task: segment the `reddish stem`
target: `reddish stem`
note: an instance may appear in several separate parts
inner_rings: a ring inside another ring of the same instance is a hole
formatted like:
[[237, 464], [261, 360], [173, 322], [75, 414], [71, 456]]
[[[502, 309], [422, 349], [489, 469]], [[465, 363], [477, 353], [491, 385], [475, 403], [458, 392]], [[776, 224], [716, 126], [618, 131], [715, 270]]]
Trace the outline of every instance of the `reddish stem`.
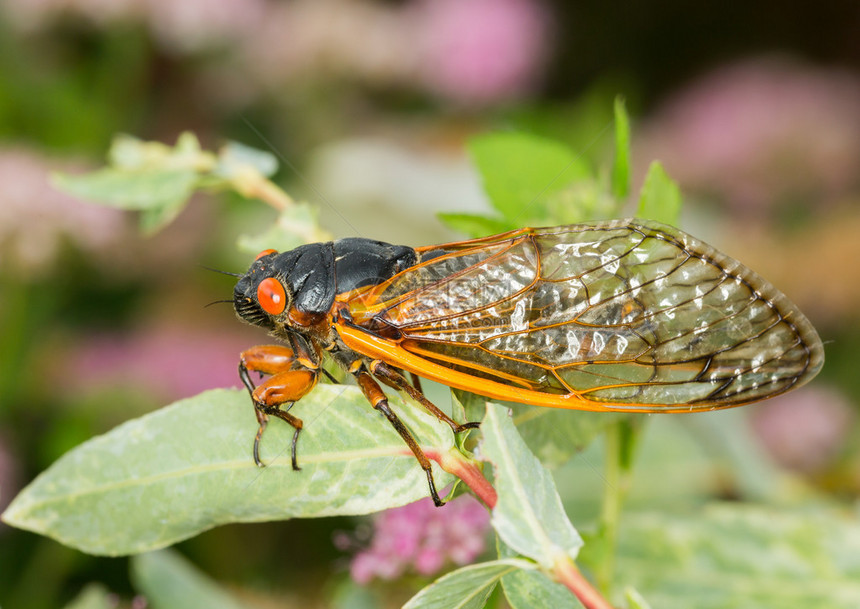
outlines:
[[553, 573], [559, 583], [561, 583], [570, 590], [580, 601], [586, 609], [613, 609], [607, 600], [603, 598], [599, 592], [590, 583], [582, 574], [571, 560], [565, 556], [556, 562], [553, 569]]
[[[446, 471], [458, 477], [491, 509], [495, 508], [498, 498], [495, 489], [483, 475], [477, 463], [464, 457], [461, 453], [455, 451], [447, 452], [442, 452], [430, 449], [425, 449], [426, 456], [435, 461]], [[568, 557], [564, 556], [555, 562], [553, 574], [557, 580], [570, 590], [580, 601], [586, 609], [614, 609], [587, 580]]]
[[458, 452], [447, 452], [441, 453], [431, 450], [426, 453], [429, 458], [434, 460], [446, 471], [460, 478], [490, 509], [494, 508], [497, 502], [497, 494], [494, 488], [483, 475], [476, 462], [465, 458]]

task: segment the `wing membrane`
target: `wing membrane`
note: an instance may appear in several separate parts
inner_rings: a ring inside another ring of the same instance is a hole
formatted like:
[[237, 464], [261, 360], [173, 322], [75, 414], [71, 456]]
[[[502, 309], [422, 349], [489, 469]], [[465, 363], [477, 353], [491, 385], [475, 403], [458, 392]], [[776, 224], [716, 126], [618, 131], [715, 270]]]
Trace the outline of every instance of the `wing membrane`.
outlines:
[[734, 406], [778, 394], [811, 379], [824, 363], [820, 340], [807, 319], [775, 288], [743, 265], [677, 229], [649, 221], [622, 220], [544, 229], [528, 229], [484, 239], [420, 249], [422, 263], [346, 301], [356, 325], [396, 346], [393, 364], [418, 369], [415, 358], [445, 367], [461, 379], [474, 378], [474, 392], [489, 394], [488, 383], [519, 388], [519, 399], [535, 394], [546, 396], [524, 401], [575, 408], [642, 410], [701, 409]]

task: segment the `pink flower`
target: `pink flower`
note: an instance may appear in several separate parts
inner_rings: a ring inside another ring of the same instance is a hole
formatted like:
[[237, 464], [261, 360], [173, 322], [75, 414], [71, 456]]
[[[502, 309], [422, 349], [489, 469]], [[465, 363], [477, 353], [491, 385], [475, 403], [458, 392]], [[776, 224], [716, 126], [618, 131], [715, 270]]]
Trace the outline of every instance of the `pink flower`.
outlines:
[[145, 18], [156, 37], [164, 47], [175, 52], [186, 53], [237, 42], [252, 37], [262, 23], [269, 8], [266, 0], [219, 0], [215, 2], [208, 0], [147, 0], [142, 3]]
[[459, 103], [480, 105], [500, 102], [527, 93], [540, 77], [546, 56], [549, 19], [543, 6], [532, 0], [420, 0], [400, 6], [343, 0], [306, 0], [272, 6], [258, 31], [246, 40], [243, 48], [242, 73], [271, 86], [276, 86], [286, 80], [341, 78], [371, 82], [378, 86], [403, 86], [427, 90], [441, 97]]
[[263, 20], [268, 4], [265, 0], [221, 0], [214, 2], [206, 0], [61, 0], [6, 0], [4, 8], [13, 24], [24, 30], [45, 28], [54, 20], [66, 13], [77, 14], [97, 25], [103, 27], [117, 21], [133, 19], [146, 24], [162, 47], [175, 52], [192, 52], [234, 41], [251, 35]]
[[[376, 578], [388, 580], [396, 578], [409, 570], [428, 576], [437, 573], [448, 563], [462, 565], [472, 562], [485, 548], [485, 538], [489, 525], [489, 514], [479, 502], [470, 496], [462, 496], [439, 509], [427, 498], [405, 506], [385, 511], [375, 517], [372, 536], [369, 547], [360, 551], [354, 556], [350, 566], [351, 577], [358, 583], [365, 584]], [[334, 542], [339, 548], [346, 549], [351, 542], [341, 535]]]
[[65, 386], [79, 389], [102, 385], [129, 384], [144, 388], [163, 399], [177, 399], [194, 395], [204, 390], [219, 387], [239, 386], [237, 366], [239, 352], [251, 344], [238, 332], [216, 332], [176, 325], [162, 325], [123, 335], [105, 335], [93, 337], [77, 348], [73, 354], [65, 358], [69, 363], [59, 372], [66, 377]]
[[[20, 149], [0, 149], [0, 237], [0, 253], [9, 255], [13, 263], [30, 271], [40, 271], [52, 262], [64, 239], [69, 239], [77, 246], [85, 250], [100, 252], [121, 241], [125, 224], [122, 213], [113, 209], [84, 203], [60, 192], [50, 184], [50, 171], [60, 169], [57, 165], [31, 151]], [[0, 263], [9, 266], [9, 261], [0, 259]]]
[[663, 161], [669, 173], [688, 189], [718, 195], [739, 210], [761, 212], [781, 200], [815, 200], [839, 195], [858, 185], [860, 170], [860, 79], [848, 72], [814, 69], [779, 60], [758, 60], [727, 67], [706, 76], [670, 100], [642, 130], [636, 157], [643, 160], [657, 158]]
[[844, 396], [832, 389], [820, 387], [805, 387], [786, 395], [776, 398], [758, 406], [751, 411], [753, 428], [770, 454], [783, 466], [804, 473], [815, 473], [830, 464], [843, 448], [852, 430], [855, 417], [854, 410]]
[[427, 86], [438, 94], [454, 101], [471, 104], [484, 104], [520, 96], [531, 88], [538, 78], [547, 53], [548, 17], [542, 6], [530, 0], [426, 0], [419, 2], [413, 15], [418, 31], [419, 69]]

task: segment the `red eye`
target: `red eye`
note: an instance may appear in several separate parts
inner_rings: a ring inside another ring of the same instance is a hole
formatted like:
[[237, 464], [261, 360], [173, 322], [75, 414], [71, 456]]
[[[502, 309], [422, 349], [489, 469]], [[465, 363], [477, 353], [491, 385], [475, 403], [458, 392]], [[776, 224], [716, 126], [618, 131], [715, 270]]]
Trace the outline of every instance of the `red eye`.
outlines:
[[272, 254], [276, 254], [278, 250], [272, 249], [267, 249], [262, 251], [255, 257], [255, 261], [265, 256]]
[[285, 290], [283, 286], [278, 280], [273, 277], [269, 277], [261, 281], [257, 289], [257, 299], [262, 309], [267, 313], [271, 315], [279, 315], [285, 310], [287, 301]]

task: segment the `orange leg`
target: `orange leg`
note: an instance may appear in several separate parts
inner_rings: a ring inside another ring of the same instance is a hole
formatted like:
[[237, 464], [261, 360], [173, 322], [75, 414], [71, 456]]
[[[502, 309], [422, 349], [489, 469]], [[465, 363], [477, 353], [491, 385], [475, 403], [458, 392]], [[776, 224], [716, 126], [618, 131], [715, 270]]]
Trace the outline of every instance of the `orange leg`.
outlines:
[[[263, 345], [250, 348], [240, 354], [239, 375], [251, 396], [259, 426], [254, 443], [253, 453], [255, 462], [260, 467], [264, 466], [259, 455], [259, 448], [263, 432], [267, 427], [269, 415], [275, 416], [290, 424], [295, 430], [291, 445], [291, 462], [294, 470], [299, 470], [297, 462], [297, 440], [303, 425], [302, 420], [288, 413], [293, 403], [303, 397], [315, 386], [319, 369], [310, 367], [314, 364], [305, 358], [296, 358], [293, 350], [285, 346]], [[249, 372], [256, 372], [272, 376], [256, 387], [252, 381]], [[280, 409], [286, 403], [286, 409]]]
[[370, 365], [371, 372], [384, 383], [398, 390], [404, 391], [413, 399], [418, 402], [429, 412], [450, 426], [456, 434], [469, 429], [479, 428], [481, 422], [470, 422], [459, 424], [426, 398], [419, 388], [411, 385], [405, 377], [398, 371], [380, 360], [373, 360]]
[[369, 373], [364, 370], [358, 370], [354, 372], [357, 383], [374, 408], [383, 413], [401, 437], [409, 447], [425, 472], [434, 504], [438, 507], [444, 505], [436, 489], [430, 462], [408, 429], [391, 409], [385, 395], [380, 387]]
[[[412, 386], [418, 391], [423, 393], [421, 384], [420, 377], [414, 374], [415, 373], [410, 373], [410, 378]], [[398, 371], [402, 374], [404, 372], [401, 370]]]

